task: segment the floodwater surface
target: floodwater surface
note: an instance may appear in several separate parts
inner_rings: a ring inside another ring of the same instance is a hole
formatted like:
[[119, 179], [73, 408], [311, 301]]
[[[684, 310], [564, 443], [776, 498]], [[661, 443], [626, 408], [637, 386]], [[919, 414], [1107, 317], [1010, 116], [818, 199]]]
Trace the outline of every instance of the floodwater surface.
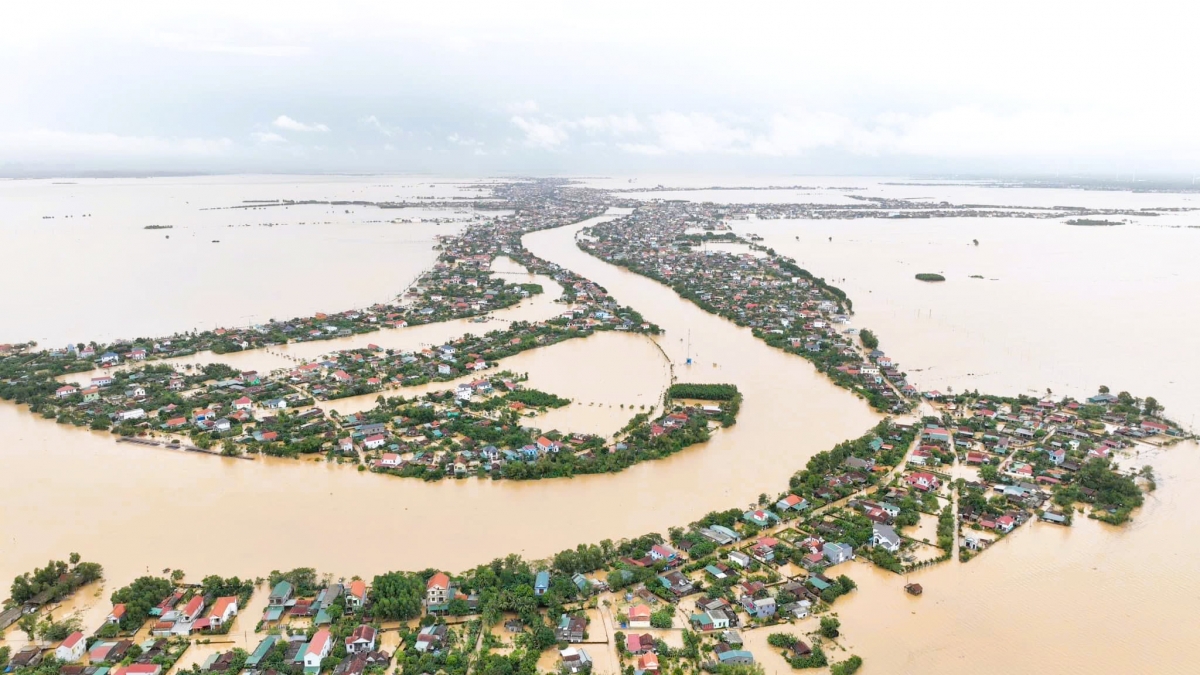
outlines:
[[[581, 224], [529, 235], [527, 244], [536, 254], [594, 277], [619, 299], [668, 329], [655, 346], [638, 336], [593, 336], [619, 346], [604, 354], [588, 353], [597, 362], [580, 369], [578, 358], [589, 338], [529, 354], [531, 374], [544, 379], [547, 390], [591, 391], [570, 379], [592, 375], [598, 379], [593, 400], [609, 403], [625, 391], [629, 405], [662, 391], [670, 375], [663, 368], [663, 354], [682, 365], [690, 330], [692, 354], [702, 358], [704, 365], [674, 366], [679, 380], [736, 383], [746, 395], [738, 425], [716, 433], [711, 441], [662, 460], [640, 464], [620, 473], [528, 482], [469, 479], [432, 483], [359, 472], [352, 467], [311, 460], [262, 459], [243, 461], [114, 443], [112, 435], [54, 425], [10, 404], [0, 405], [0, 474], [22, 477], [7, 487], [0, 536], [7, 550], [0, 562], [0, 578], [7, 578], [74, 550], [105, 565], [113, 589], [148, 571], [178, 567], [199, 574], [263, 576], [273, 569], [309, 566], [338, 575], [372, 575], [394, 569], [462, 569], [514, 551], [537, 559], [583, 542], [632, 536], [692, 521], [709, 511], [747, 504], [762, 492], [777, 493], [810, 455], [862, 432], [879, 419], [864, 403], [826, 381], [803, 359], [772, 350], [735, 325], [700, 310], [661, 285], [588, 257], [573, 244]], [[366, 519], [371, 536], [349, 535], [348, 523]], [[85, 617], [85, 625], [97, 624], [107, 610], [94, 606]], [[604, 368], [602, 358], [624, 363]]]
[[[533, 421], [542, 426], [611, 428], [672, 381], [731, 382], [746, 396], [739, 422], [704, 445], [615, 474], [523, 483], [472, 479], [431, 483], [360, 473], [351, 466], [308, 460], [239, 461], [114, 443], [111, 435], [58, 426], [9, 404], [0, 404], [0, 475], [6, 476], [0, 520], [0, 580], [75, 551], [106, 566], [104, 588], [87, 588], [59, 612], [82, 610], [85, 628], [95, 628], [108, 611], [107, 595], [137, 575], [179, 567], [194, 579], [209, 573], [255, 577], [303, 564], [338, 576], [430, 567], [458, 570], [514, 551], [536, 559], [581, 542], [632, 536], [690, 522], [710, 510], [745, 505], [762, 492], [775, 494], [810, 455], [863, 432], [879, 418], [860, 401], [825, 381], [803, 360], [766, 347], [746, 330], [704, 312], [658, 284], [587, 255], [573, 244], [582, 224], [526, 235], [529, 250], [594, 280], [667, 331], [656, 338], [605, 333], [520, 355], [507, 361], [539, 387], [577, 400]], [[854, 326], [871, 328], [919, 387], [1088, 394], [1101, 384], [1159, 398], [1186, 426], [1200, 409], [1200, 356], [1193, 346], [1199, 231], [1150, 227], [1072, 228], [1053, 221], [952, 219], [937, 221], [750, 221], [735, 225], [848, 291], [855, 304]], [[902, 592], [905, 579], [859, 562], [833, 568], [856, 579], [860, 589], [835, 605], [844, 626], [834, 660], [856, 652], [866, 660], [862, 673], [1062, 673], [1193, 672], [1190, 654], [1200, 631], [1200, 577], [1197, 573], [1200, 449], [1191, 443], [1137, 457], [1155, 468], [1158, 486], [1126, 527], [1116, 528], [1079, 518], [1071, 529], [1033, 522], [966, 564], [945, 564], [910, 575], [926, 589], [918, 599]], [[1154, 206], [1195, 205], [1194, 196], [882, 185], [877, 181], [838, 178], [772, 182], [827, 186], [858, 185], [875, 194], [997, 203]], [[496, 325], [463, 323], [417, 338], [411, 329], [222, 357], [261, 371], [350, 346], [433, 342]], [[333, 290], [355, 286], [387, 296], [402, 279], [373, 280], [343, 268], [320, 282]], [[753, 631], [747, 641], [770, 674], [793, 672], [765, 644], [766, 631]], [[558, 293], [548, 292], [506, 312], [545, 317]], [[912, 279], [925, 270], [945, 273], [948, 281], [933, 286]], [[259, 591], [237, 630], [249, 627], [266, 593]], [[375, 296], [347, 292], [349, 305]], [[8, 643], [19, 647], [24, 636], [10, 629]], [[236, 281], [238, 269], [229, 266], [220, 277]], [[611, 655], [592, 654], [600, 665], [613, 663]], [[53, 299], [30, 290], [41, 307]], [[1186, 214], [1163, 222], [1191, 224]], [[792, 631], [815, 629], [811, 620]]]

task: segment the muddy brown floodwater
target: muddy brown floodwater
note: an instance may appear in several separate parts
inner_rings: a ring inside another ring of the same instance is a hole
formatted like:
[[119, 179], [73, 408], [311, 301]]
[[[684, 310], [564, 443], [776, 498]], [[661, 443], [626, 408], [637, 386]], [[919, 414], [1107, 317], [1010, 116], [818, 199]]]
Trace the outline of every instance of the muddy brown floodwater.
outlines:
[[[886, 352], [897, 357], [919, 387], [1014, 393], [1090, 396], [1100, 384], [1158, 398], [1186, 428], [1200, 410], [1200, 356], [1185, 336], [1193, 334], [1198, 315], [1190, 309], [1200, 288], [1200, 237], [1194, 229], [1142, 226], [1107, 228], [1070, 227], [1054, 221], [964, 219], [738, 222], [734, 229], [764, 235], [764, 243], [841, 286], [855, 300], [855, 325], [875, 329]], [[1159, 486], [1126, 527], [1116, 528], [1078, 517], [1071, 529], [1035, 522], [965, 565], [945, 564], [910, 576], [926, 589], [919, 599], [902, 593], [903, 579], [863, 564], [844, 565], [861, 590], [836, 606], [853, 651], [866, 659], [863, 673], [1191, 673], [1197, 670], [1188, 655], [1200, 634], [1200, 576], [1197, 571], [1200, 523], [1200, 447], [1187, 443], [1134, 458], [1133, 465], [1153, 465]], [[927, 285], [912, 278], [919, 271], [943, 272], [947, 282]], [[1147, 220], [1172, 225], [1194, 225], [1199, 218], [1191, 215]], [[780, 659], [765, 663], [769, 672], [791, 672]]]
[[[0, 519], [0, 580], [75, 551], [106, 566], [106, 588], [84, 615], [84, 625], [97, 626], [107, 611], [106, 594], [140, 574], [178, 567], [195, 574], [264, 576], [273, 569], [308, 566], [339, 575], [370, 575], [394, 569], [421, 569], [432, 566], [458, 570], [513, 552], [539, 558], [582, 542], [638, 535], [694, 520], [710, 510], [750, 503], [760, 492], [776, 493], [811, 454], [861, 433], [878, 419], [863, 402], [829, 383], [804, 360], [766, 347], [747, 331], [700, 310], [658, 284], [593, 259], [577, 250], [573, 237], [582, 224], [528, 235], [526, 244], [540, 256], [594, 277], [620, 299], [667, 329], [657, 341], [672, 361], [683, 364], [689, 329], [693, 353], [703, 365], [674, 367], [680, 380], [735, 382], [746, 395], [739, 422], [704, 444], [660, 461], [643, 463], [620, 473], [531, 482], [465, 480], [430, 483], [375, 475], [320, 461], [265, 459], [248, 462], [114, 443], [111, 435], [54, 425], [10, 404], [0, 405], [0, 475], [7, 476]], [[595, 377], [597, 398], [660, 391], [667, 381], [661, 352], [641, 336], [601, 337], [619, 348], [618, 341], [643, 341], [639, 347], [590, 350], [579, 339], [529, 356], [551, 390], [576, 377]], [[582, 396], [591, 389], [585, 379], [563, 395]], [[577, 358], [585, 351], [593, 363], [580, 370]], [[254, 364], [253, 352], [237, 356], [248, 367]], [[377, 334], [360, 338], [358, 343], [381, 342]]]
[[[525, 245], [536, 254], [589, 277], [666, 329], [655, 341], [635, 335], [602, 334], [510, 358], [541, 388], [577, 399], [579, 405], [545, 415], [540, 425], [608, 427], [621, 421], [619, 404], [656, 396], [673, 372], [682, 381], [735, 382], [746, 395], [740, 422], [702, 446], [616, 474], [526, 483], [461, 480], [431, 484], [366, 474], [322, 462], [280, 460], [238, 461], [116, 444], [109, 435], [64, 428], [6, 404], [0, 406], [0, 475], [5, 476], [0, 514], [0, 580], [75, 550], [107, 567], [104, 589], [87, 588], [61, 612], [80, 609], [86, 626], [96, 627], [108, 609], [107, 594], [136, 575], [176, 566], [197, 574], [264, 576], [272, 569], [306, 565], [341, 576], [437, 566], [457, 570], [513, 551], [537, 558], [582, 542], [658, 531], [781, 489], [809, 455], [868, 428], [878, 418], [861, 402], [819, 377], [805, 361], [768, 348], [744, 330], [704, 312], [663, 286], [586, 255], [573, 244], [583, 224], [526, 235]], [[1104, 232], [1019, 223], [1011, 234], [999, 223], [979, 224], [981, 236], [936, 220], [906, 228], [868, 221], [853, 223], [750, 223], [743, 226], [827, 279], [842, 278], [859, 311], [854, 324], [878, 328], [885, 347], [926, 387], [955, 382], [1003, 390], [1054, 387], [1055, 393], [1086, 393], [1100, 383], [1158, 397], [1186, 424], [1200, 408], [1194, 395], [1200, 357], [1185, 338], [1196, 274], [1180, 260], [1200, 239], [1191, 232]], [[1081, 518], [1070, 529], [1033, 522], [966, 564], [948, 563], [909, 576], [926, 588], [918, 599], [903, 593], [904, 579], [860, 562], [841, 565], [861, 589], [836, 603], [845, 634], [831, 654], [836, 661], [853, 652], [865, 657], [862, 673], [1195, 673], [1190, 654], [1200, 633], [1200, 579], [1195, 562], [1200, 556], [1200, 448], [1190, 443], [1135, 458], [1155, 468], [1158, 486], [1127, 526], [1115, 528]], [[1035, 303], [1027, 282], [1043, 287], [1088, 273], [1099, 262], [1117, 271], [1118, 249], [1145, 245], [1162, 244], [1110, 279], [1071, 282]], [[288, 346], [291, 358], [310, 358], [333, 349], [391, 340], [407, 346], [414, 338], [399, 330], [330, 343]], [[1102, 306], [1151, 298], [1129, 311], [1154, 314], [1114, 332]], [[769, 674], [794, 672], [765, 645], [766, 630], [747, 637]], [[912, 272], [944, 269], [956, 273], [944, 286], [913, 286]], [[247, 352], [236, 363], [260, 369], [293, 364], [292, 359]], [[479, 328], [467, 323], [429, 330], [431, 342]], [[558, 295], [548, 292], [512, 310], [532, 317], [553, 307], [530, 307]], [[1169, 340], [1163, 334], [1172, 315], [1185, 324]], [[965, 248], [970, 237], [981, 238], [981, 256]], [[244, 615], [252, 617], [266, 595], [259, 592]], [[996, 290], [971, 291], [968, 283], [997, 284]], [[968, 279], [975, 272], [1002, 279], [999, 283]], [[16, 647], [24, 636], [10, 630], [7, 640]], [[933, 320], [916, 318], [920, 309], [933, 309]], [[811, 619], [793, 630], [814, 630]], [[1019, 309], [1023, 321], [1004, 319]]]

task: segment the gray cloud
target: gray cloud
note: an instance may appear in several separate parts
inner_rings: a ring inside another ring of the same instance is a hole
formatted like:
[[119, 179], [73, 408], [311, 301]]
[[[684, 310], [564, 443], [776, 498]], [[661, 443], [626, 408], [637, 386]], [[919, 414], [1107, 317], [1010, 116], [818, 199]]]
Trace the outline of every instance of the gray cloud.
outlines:
[[319, 3], [295, 2], [284, 11], [252, 3], [190, 7], [148, 2], [119, 17], [92, 2], [63, 7], [25, 2], [0, 27], [0, 60], [22, 66], [0, 70], [0, 165], [65, 162], [96, 170], [113, 163], [233, 170], [400, 170], [462, 167], [464, 157], [481, 158], [471, 168], [531, 171], [706, 169], [736, 165], [739, 170], [874, 172], [945, 168], [985, 171], [989, 168], [1196, 171], [1200, 162], [1200, 129], [1189, 112], [1200, 108], [1200, 89], [1183, 85], [1171, 63], [1190, 63], [1200, 5], [1148, 0], [1136, 12], [1075, 0], [1049, 5], [1028, 0], [969, 6], [938, 0], [910, 7], [887, 2], [825, 3], [764, 2], [736, 8], [667, 1], [650, 5], [614, 0], [601, 12], [578, 6], [546, 7], [516, 0], [511, 3], [437, 3], [412, 6], [368, 1], [334, 11]]

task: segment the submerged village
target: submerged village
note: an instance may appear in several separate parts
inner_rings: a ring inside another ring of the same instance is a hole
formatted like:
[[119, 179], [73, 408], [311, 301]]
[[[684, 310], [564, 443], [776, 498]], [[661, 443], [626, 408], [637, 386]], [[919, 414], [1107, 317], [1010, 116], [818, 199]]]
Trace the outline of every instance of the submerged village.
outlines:
[[[103, 578], [103, 565], [74, 554], [14, 578], [0, 617], [0, 671], [22, 675], [166, 675], [173, 672], [274, 675], [618, 673], [761, 673], [765, 658], [780, 659], [795, 671], [853, 674], [863, 661], [844, 647], [837, 614], [838, 598], [857, 591], [854, 565], [869, 564], [900, 576], [936, 564], [968, 564], [997, 542], [1030, 527], [1069, 527], [1080, 517], [1123, 525], [1155, 487], [1153, 471], [1137, 462], [1140, 452], [1191, 437], [1152, 399], [1101, 388], [1087, 399], [920, 391], [869, 330], [852, 328], [852, 298], [774, 251], [731, 232], [727, 221], [785, 207], [634, 200], [553, 179], [487, 186], [511, 211], [441, 240], [437, 264], [390, 304], [246, 327], [50, 349], [0, 344], [0, 396], [56, 423], [110, 432], [119, 443], [234, 457], [317, 457], [388, 477], [443, 480], [559, 478], [618, 470], [683, 451], [703, 452], [704, 441], [735, 423], [742, 403], [736, 384], [672, 382], [656, 405], [629, 408], [630, 422], [609, 437], [531, 426], [538, 413], [572, 403], [505, 368], [506, 357], [607, 330], [659, 334], [659, 328], [585, 277], [533, 256], [520, 242], [524, 233], [571, 224], [620, 208], [630, 211], [584, 229], [577, 243], [586, 253], [662, 283], [707, 311], [751, 329], [755, 339], [800, 358], [886, 416], [863, 435], [816, 454], [787, 478], [788, 490], [635, 538], [580, 544], [541, 561], [514, 554], [468, 570], [395, 571], [365, 579], [301, 568], [248, 580], [168, 570], [135, 578], [100, 601], [112, 603], [104, 622], [88, 626], [58, 608]], [[186, 368], [171, 359], [206, 351], [218, 354], [478, 318], [543, 292], [540, 286], [505, 283], [489, 271], [500, 255], [562, 285], [561, 312], [545, 321], [520, 322], [412, 352], [368, 344], [266, 373], [237, 370], [218, 361]], [[349, 414], [326, 412], [317, 402], [375, 394], [375, 407]], [[245, 647], [227, 647], [231, 632], [251, 636]], [[920, 583], [904, 583], [903, 590], [919, 602]], [[404, 388], [417, 386], [425, 393], [406, 398]]]

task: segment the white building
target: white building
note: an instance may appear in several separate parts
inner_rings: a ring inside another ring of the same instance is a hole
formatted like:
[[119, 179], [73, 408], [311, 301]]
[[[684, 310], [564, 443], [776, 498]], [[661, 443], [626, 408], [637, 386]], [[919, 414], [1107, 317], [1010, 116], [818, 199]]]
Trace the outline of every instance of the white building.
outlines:
[[332, 649], [332, 636], [329, 630], [322, 628], [314, 635], [312, 640], [305, 649], [303, 660], [305, 669], [319, 669], [321, 665], [322, 660], [330, 654]]
[[73, 663], [81, 660], [84, 654], [86, 646], [86, 640], [81, 632], [77, 631], [67, 637], [55, 651], [55, 658], [60, 661], [66, 663]]

